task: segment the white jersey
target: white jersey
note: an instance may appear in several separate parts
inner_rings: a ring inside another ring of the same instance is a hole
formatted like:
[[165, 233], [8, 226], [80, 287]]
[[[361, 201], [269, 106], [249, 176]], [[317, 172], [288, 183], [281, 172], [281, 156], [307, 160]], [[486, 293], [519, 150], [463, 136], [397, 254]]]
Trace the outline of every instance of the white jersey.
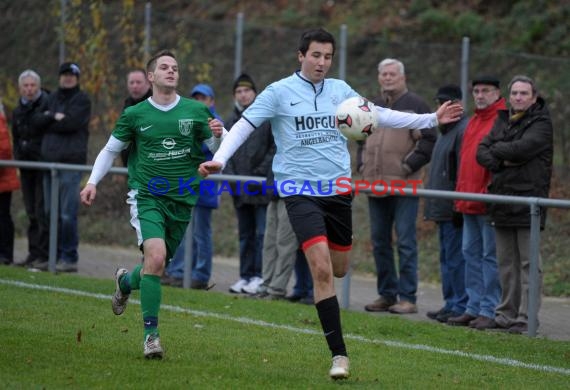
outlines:
[[326, 79], [316, 86], [298, 73], [271, 84], [259, 95], [251, 106], [243, 113], [243, 117], [255, 127], [260, 126], [266, 120], [270, 121], [277, 149], [273, 162], [273, 170], [275, 177], [277, 190], [281, 196], [298, 195], [329, 196], [335, 194], [337, 179], [351, 177], [350, 157], [347, 147], [347, 140], [336, 127], [335, 116], [337, 106], [348, 97], [359, 96], [345, 81], [334, 79]]
[[[277, 150], [273, 162], [273, 170], [276, 182], [275, 187], [281, 197], [293, 195], [328, 196], [346, 192], [347, 181], [351, 176], [350, 159], [346, 137], [336, 128], [335, 117], [337, 107], [343, 100], [360, 95], [342, 80], [327, 79], [316, 85], [297, 72], [292, 75], [268, 86], [244, 112], [241, 119], [233, 127], [212, 159], [224, 165], [234, 152], [247, 138], [252, 131], [266, 121], [270, 121]], [[375, 106], [377, 113], [377, 125], [383, 127], [413, 129], [431, 128], [438, 124], [435, 113], [427, 114], [406, 113]]]

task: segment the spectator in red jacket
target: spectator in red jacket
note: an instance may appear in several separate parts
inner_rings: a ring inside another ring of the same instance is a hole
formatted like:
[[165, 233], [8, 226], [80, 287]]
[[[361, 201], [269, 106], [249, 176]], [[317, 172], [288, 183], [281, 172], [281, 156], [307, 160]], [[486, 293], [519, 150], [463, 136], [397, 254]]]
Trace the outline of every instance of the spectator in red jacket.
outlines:
[[[13, 263], [14, 237], [14, 226], [10, 211], [11, 201], [13, 191], [19, 189], [20, 185], [15, 167], [0, 167], [0, 264], [7, 265]], [[0, 160], [10, 160], [13, 158], [10, 138], [8, 130], [7, 122], [1, 100], [0, 101]]]
[[[447, 324], [461, 326], [469, 326], [480, 330], [494, 327], [495, 309], [499, 301], [501, 290], [499, 281], [495, 245], [495, 230], [487, 221], [485, 203], [472, 201], [459, 200], [455, 202], [456, 211], [463, 213], [463, 237], [462, 250], [465, 260], [465, 287], [468, 297], [466, 309], [462, 315], [449, 318]], [[486, 193], [491, 177], [490, 171], [477, 163], [476, 158], [477, 149], [482, 139], [491, 131], [497, 120], [499, 111], [506, 109], [505, 99], [501, 97], [500, 82], [495, 76], [479, 76], [472, 81], [472, 92], [475, 104], [475, 113], [470, 119], [466, 127], [460, 152], [460, 163], [456, 191], [472, 193]]]

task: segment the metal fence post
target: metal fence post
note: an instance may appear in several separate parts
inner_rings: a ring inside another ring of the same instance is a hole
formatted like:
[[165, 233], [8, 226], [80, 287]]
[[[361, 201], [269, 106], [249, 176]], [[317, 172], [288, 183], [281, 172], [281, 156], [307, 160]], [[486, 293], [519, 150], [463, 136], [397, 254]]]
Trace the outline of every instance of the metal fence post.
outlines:
[[152, 5], [150, 1], [145, 4], [144, 23], [144, 58], [145, 62], [151, 57], [150, 51], [151, 29], [151, 17]]
[[48, 269], [51, 273], [56, 273], [57, 252], [58, 246], [58, 238], [59, 194], [59, 171], [54, 165], [50, 172], [51, 176], [50, 185], [50, 212], [49, 246]]
[[469, 58], [469, 50], [470, 42], [469, 37], [463, 37], [462, 42], [461, 68], [460, 80], [461, 84], [461, 88], [463, 93], [462, 104], [465, 110], [467, 106], [468, 98], [467, 100], [468, 95], [467, 90], [468, 92]]
[[529, 274], [528, 308], [528, 335], [531, 337], [535, 337], [537, 332], [538, 322], [538, 304], [541, 292], [540, 290], [539, 269], [539, 265], [540, 225], [540, 208], [538, 205], [538, 199], [534, 199], [536, 201], [530, 204], [531, 224], [530, 231], [529, 254], [530, 265]]
[[190, 289], [191, 279], [191, 274], [193, 251], [193, 234], [192, 217], [185, 232], [184, 257], [184, 261], [183, 284], [183, 288]]
[[[347, 47], [347, 25], [343, 24], [340, 28], [339, 51], [339, 79], [345, 80], [346, 76]], [[347, 274], [343, 277], [342, 286], [342, 292], [340, 306], [344, 309], [348, 309], [350, 305], [350, 289], [352, 272], [352, 268], [350, 265]]]
[[236, 25], [235, 48], [235, 62], [234, 77], [234, 81], [241, 73], [242, 69], [243, 47], [243, 35], [244, 15], [242, 11], [237, 14]]

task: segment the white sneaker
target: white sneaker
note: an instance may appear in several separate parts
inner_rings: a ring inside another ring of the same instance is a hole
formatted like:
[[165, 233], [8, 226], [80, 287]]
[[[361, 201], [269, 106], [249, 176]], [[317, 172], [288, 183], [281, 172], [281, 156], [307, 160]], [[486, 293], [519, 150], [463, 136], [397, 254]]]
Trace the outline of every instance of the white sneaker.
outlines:
[[144, 355], [146, 359], [162, 359], [164, 353], [162, 348], [160, 344], [160, 338], [156, 335], [151, 334], [146, 337], [144, 344]]
[[241, 279], [229, 287], [229, 292], [232, 293], [242, 293], [242, 288], [248, 284], [248, 281], [244, 279]]
[[241, 288], [244, 293], [250, 294], [252, 295], [257, 293], [259, 288], [263, 283], [263, 279], [259, 277], [254, 277], [250, 279], [249, 283]]
[[115, 292], [112, 297], [112, 310], [115, 315], [121, 315], [126, 308], [129, 296], [129, 295], [122, 292], [120, 288], [120, 281], [121, 277], [122, 277], [128, 273], [127, 269], [123, 268], [117, 268], [115, 275], [116, 288]]
[[331, 368], [329, 372], [330, 377], [335, 380], [340, 379], [347, 379], [349, 376], [349, 361], [348, 357], [340, 355], [332, 357], [332, 364]]

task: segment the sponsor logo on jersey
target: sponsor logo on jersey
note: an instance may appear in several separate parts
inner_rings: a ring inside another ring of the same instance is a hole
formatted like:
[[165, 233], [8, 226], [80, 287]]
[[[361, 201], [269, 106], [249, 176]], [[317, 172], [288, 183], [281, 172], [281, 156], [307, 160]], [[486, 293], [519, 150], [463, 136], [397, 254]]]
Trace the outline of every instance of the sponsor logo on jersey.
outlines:
[[141, 126], [140, 128], [140, 132], [143, 132], [147, 130], [153, 126], [154, 125], [148, 125], [150, 126], [143, 127]]
[[176, 143], [174, 139], [172, 138], [165, 138], [164, 140], [163, 138], [162, 144], [164, 148], [169, 150], [174, 148], [176, 145]]
[[310, 130], [321, 129], [336, 129], [336, 122], [335, 115], [329, 115], [325, 116], [298, 116], [294, 118], [296, 129], [298, 131]]
[[194, 123], [194, 119], [180, 119], [179, 122], [179, 130], [181, 134], [185, 136], [190, 134], [193, 128]]

